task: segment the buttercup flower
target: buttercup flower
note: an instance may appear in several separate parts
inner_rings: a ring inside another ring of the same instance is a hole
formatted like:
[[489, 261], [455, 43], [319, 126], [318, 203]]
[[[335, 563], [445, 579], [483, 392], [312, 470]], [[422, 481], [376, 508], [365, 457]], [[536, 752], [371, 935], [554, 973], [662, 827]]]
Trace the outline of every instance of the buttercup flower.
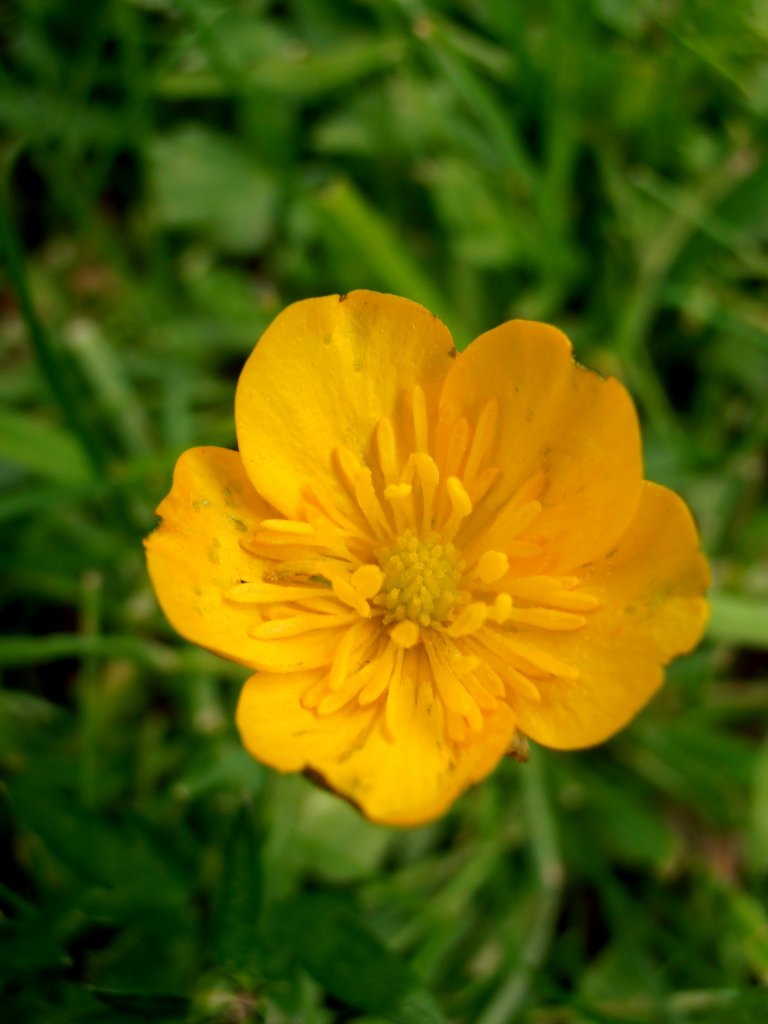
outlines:
[[446, 327], [421, 306], [402, 298], [359, 291], [295, 303], [273, 321], [243, 368], [234, 407], [240, 452], [204, 446], [185, 452], [177, 463], [171, 492], [160, 505], [161, 524], [146, 542], [150, 573], [160, 602], [173, 627], [190, 640], [255, 670], [242, 691], [236, 722], [252, 755], [281, 771], [309, 770], [379, 823], [417, 824], [439, 816], [468, 785], [486, 776], [524, 734], [553, 749], [593, 746], [618, 730], [643, 706], [663, 681], [663, 665], [698, 642], [705, 624], [708, 570], [688, 508], [672, 491], [642, 480], [640, 436], [634, 406], [622, 385], [576, 366], [567, 337], [551, 326], [516, 320], [485, 333], [458, 355]]

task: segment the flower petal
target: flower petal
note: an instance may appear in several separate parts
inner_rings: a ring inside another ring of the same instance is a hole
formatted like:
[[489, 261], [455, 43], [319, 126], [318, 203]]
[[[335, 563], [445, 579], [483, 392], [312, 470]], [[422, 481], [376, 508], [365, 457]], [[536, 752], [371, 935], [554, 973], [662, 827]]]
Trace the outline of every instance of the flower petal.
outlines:
[[707, 604], [704, 595], [709, 583], [709, 567], [698, 547], [698, 534], [687, 506], [675, 493], [661, 486], [645, 482], [638, 511], [626, 533], [610, 554], [583, 570], [584, 582], [578, 591], [598, 597], [602, 606], [589, 614], [585, 627], [573, 633], [521, 633], [529, 642], [578, 670], [578, 679], [549, 678], [535, 680], [541, 695], [541, 702], [514, 702], [521, 729], [541, 744], [560, 749], [573, 749], [597, 744], [619, 730], [643, 707], [663, 681], [663, 666], [675, 656], [689, 651], [701, 637], [707, 620]]
[[634, 406], [624, 387], [614, 378], [604, 379], [574, 363], [570, 342], [564, 334], [548, 325], [525, 321], [511, 321], [478, 337], [454, 362], [448, 374], [441, 398], [441, 414], [450, 421], [463, 416], [475, 424], [489, 400], [500, 400], [500, 419], [496, 443], [497, 463], [502, 477], [482, 504], [489, 523], [495, 511], [538, 473], [544, 472], [545, 486], [539, 498], [543, 507], [531, 527], [532, 535], [544, 537], [551, 558], [546, 567], [553, 571], [568, 571], [609, 551], [633, 517], [639, 499], [642, 470], [640, 435]]
[[181, 635], [221, 655], [246, 665], [254, 666], [253, 654], [262, 646], [246, 634], [257, 618], [252, 606], [235, 603], [224, 598], [225, 593], [241, 581], [261, 578], [259, 560], [241, 548], [240, 540], [273, 512], [253, 488], [246, 476], [239, 453], [214, 447], [200, 447], [185, 451], [176, 464], [171, 491], [156, 510], [163, 520], [145, 542], [150, 576], [163, 611], [173, 626]]
[[323, 717], [302, 705], [302, 698], [309, 688], [319, 681], [322, 674], [315, 672], [300, 672], [288, 674], [259, 672], [247, 680], [241, 693], [237, 711], [237, 724], [245, 745], [254, 757], [281, 771], [290, 772], [314, 767], [330, 758], [340, 757], [358, 742], [363, 742], [375, 715], [374, 709], [343, 710], [332, 716]]
[[447, 328], [424, 308], [404, 298], [356, 290], [346, 295], [311, 299], [290, 305], [267, 329], [243, 369], [237, 388], [235, 409], [238, 440], [247, 474], [262, 495], [289, 518], [301, 514], [303, 485], [307, 482], [319, 483], [335, 492], [340, 488], [331, 463], [334, 450], [343, 446], [365, 462], [373, 428], [381, 417], [395, 418], [403, 395], [419, 383], [431, 401], [451, 362], [452, 340]]
[[332, 715], [321, 717], [301, 705], [301, 696], [318, 677], [307, 673], [288, 676], [259, 673], [246, 682], [237, 711], [237, 723], [244, 743], [253, 756], [281, 771], [309, 769], [320, 775], [332, 789], [356, 803], [369, 819], [384, 824], [405, 826], [424, 823], [444, 812], [464, 789], [490, 772], [511, 745], [515, 734], [514, 718], [506, 707], [486, 719], [485, 730], [475, 735], [472, 743], [454, 750], [445, 740], [444, 728], [434, 703], [425, 699], [431, 688], [419, 688], [420, 700], [413, 684], [404, 678], [396, 715], [398, 731], [396, 738], [388, 737], [383, 716], [377, 707], [360, 708], [354, 705]]

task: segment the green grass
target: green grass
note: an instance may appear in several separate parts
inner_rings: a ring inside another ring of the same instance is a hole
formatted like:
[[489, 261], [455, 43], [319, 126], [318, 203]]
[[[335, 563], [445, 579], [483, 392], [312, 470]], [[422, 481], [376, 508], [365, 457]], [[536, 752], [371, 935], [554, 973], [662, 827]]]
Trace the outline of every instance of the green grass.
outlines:
[[[8, 1019], [40, 1024], [173, 1020], [459, 1024], [742, 1024], [766, 1019], [768, 971], [768, 501], [768, 162], [768, 19], [763, 3], [458, 0], [90, 0], [22, 0], [0, 13], [0, 156], [6, 277], [0, 281], [0, 670], [1, 982]], [[191, 444], [235, 445], [232, 406], [237, 373], [266, 323], [291, 300], [358, 287], [394, 291], [425, 303], [446, 321], [460, 344], [513, 315], [549, 320], [572, 335], [580, 362], [622, 377], [637, 400], [644, 423], [647, 476], [680, 490], [695, 510], [716, 575], [708, 640], [672, 669], [666, 688], [634, 725], [605, 747], [571, 756], [535, 750], [530, 765], [505, 764], [437, 823], [407, 832], [375, 827], [301, 778], [276, 776], [246, 757], [234, 732], [233, 711], [244, 672], [180, 641], [164, 622], [149, 588], [140, 547], [177, 455]]]

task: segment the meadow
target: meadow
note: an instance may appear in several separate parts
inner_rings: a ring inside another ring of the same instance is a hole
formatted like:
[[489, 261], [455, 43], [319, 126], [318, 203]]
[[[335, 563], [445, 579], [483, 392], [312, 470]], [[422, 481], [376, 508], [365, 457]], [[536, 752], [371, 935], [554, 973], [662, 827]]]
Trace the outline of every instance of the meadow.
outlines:
[[[133, 1020], [313, 1024], [755, 1024], [768, 1018], [768, 227], [768, 6], [760, 0], [584, 0], [284, 0], [21, 0], [0, 10], [0, 242], [0, 611], [0, 1002], [5, 1020], [36, 1024], [130, 1024]], [[460, 349], [483, 331], [516, 316], [556, 324], [572, 338], [578, 361], [625, 383], [641, 412], [646, 476], [679, 491], [693, 509], [713, 571], [710, 621], [704, 643], [669, 668], [665, 687], [629, 728], [601, 747], [567, 754], [534, 747], [527, 765], [509, 759], [437, 821], [411, 829], [381, 827], [300, 775], [279, 775], [248, 757], [235, 730], [234, 710], [247, 670], [181, 640], [165, 621], [150, 587], [142, 548], [180, 452], [195, 445], [236, 446], [232, 404], [239, 371], [263, 330], [289, 302], [358, 288], [395, 293], [423, 303], [449, 326]]]

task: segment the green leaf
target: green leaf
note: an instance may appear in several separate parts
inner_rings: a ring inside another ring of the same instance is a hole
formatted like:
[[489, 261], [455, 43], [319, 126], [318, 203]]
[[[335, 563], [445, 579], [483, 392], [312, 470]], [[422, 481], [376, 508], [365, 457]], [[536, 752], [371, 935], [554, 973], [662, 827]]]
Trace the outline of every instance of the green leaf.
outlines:
[[99, 988], [94, 988], [93, 993], [101, 1002], [120, 1013], [152, 1020], [178, 1019], [186, 1016], [190, 1003], [189, 997], [164, 993], [147, 993]]
[[711, 616], [708, 631], [709, 636], [720, 642], [757, 648], [768, 649], [768, 601], [741, 595], [723, 594], [713, 594], [710, 600]]
[[6, 921], [0, 928], [0, 978], [18, 982], [21, 976], [32, 975], [45, 970], [60, 969], [70, 962], [59, 936], [54, 934], [49, 921], [43, 921], [36, 913], [14, 921]]
[[333, 996], [354, 1008], [397, 1024], [444, 1024], [445, 1018], [431, 995], [412, 974], [404, 962], [383, 945], [364, 925], [353, 908], [335, 896], [318, 893], [306, 894], [284, 903], [276, 909], [275, 932], [286, 947], [291, 950], [304, 968]]
[[291, 843], [294, 855], [305, 871], [328, 882], [341, 884], [376, 875], [393, 840], [393, 831], [370, 823], [356, 810], [333, 795], [313, 787], [306, 792], [300, 806], [300, 813], [291, 831]]
[[273, 99], [277, 98], [314, 99], [334, 90], [349, 88], [363, 78], [388, 69], [402, 60], [405, 52], [404, 42], [398, 35], [377, 37], [363, 36], [342, 41], [325, 50], [312, 50], [290, 39], [282, 44], [282, 53], [272, 53], [268, 56], [252, 54], [247, 67], [233, 68], [234, 61], [226, 68], [206, 68], [198, 71], [166, 74], [158, 81], [158, 91], [162, 97], [181, 99], [227, 95], [231, 89], [231, 79], [237, 77], [238, 81], [251, 90], [263, 91]]
[[216, 954], [219, 965], [236, 969], [252, 967], [257, 945], [262, 904], [262, 880], [261, 839], [251, 810], [243, 805], [235, 816], [229, 838], [219, 887], [216, 926]]
[[56, 482], [68, 484], [83, 484], [91, 478], [87, 461], [81, 447], [65, 427], [50, 425], [22, 414], [10, 411], [0, 411], [0, 460], [5, 460], [30, 472]]
[[725, 989], [678, 993], [670, 999], [670, 1009], [674, 1015], [671, 1019], [686, 1024], [752, 1024], [761, 1024], [768, 1015], [768, 991], [756, 989], [742, 991]]
[[518, 257], [521, 249], [533, 246], [535, 233], [526, 230], [523, 210], [516, 210], [517, 217], [511, 216], [512, 199], [500, 191], [494, 192], [493, 185], [473, 163], [448, 156], [431, 161], [425, 172], [437, 211], [451, 239], [452, 247], [459, 258], [474, 266], [491, 268], [507, 266]]
[[326, 187], [317, 200], [317, 208], [321, 215], [321, 226], [332, 244], [343, 244], [354, 261], [358, 284], [363, 271], [373, 276], [373, 284], [417, 301], [446, 322], [456, 327], [457, 317], [452, 314], [441, 294], [413, 256], [402, 236], [378, 212], [352, 182], [346, 179], [340, 179]]
[[196, 126], [186, 126], [156, 139], [149, 154], [157, 220], [166, 227], [202, 232], [224, 251], [239, 254], [255, 253], [262, 248], [273, 228], [277, 199], [277, 188], [272, 175], [234, 142], [210, 130]]
[[83, 810], [55, 791], [44, 796], [39, 793], [33, 777], [28, 781], [19, 780], [8, 787], [12, 803], [18, 817], [28, 829], [36, 834], [53, 854], [85, 881], [106, 886], [121, 892], [137, 906], [180, 906], [185, 897], [184, 879], [164, 849], [160, 850], [134, 819], [129, 822], [111, 821]]

